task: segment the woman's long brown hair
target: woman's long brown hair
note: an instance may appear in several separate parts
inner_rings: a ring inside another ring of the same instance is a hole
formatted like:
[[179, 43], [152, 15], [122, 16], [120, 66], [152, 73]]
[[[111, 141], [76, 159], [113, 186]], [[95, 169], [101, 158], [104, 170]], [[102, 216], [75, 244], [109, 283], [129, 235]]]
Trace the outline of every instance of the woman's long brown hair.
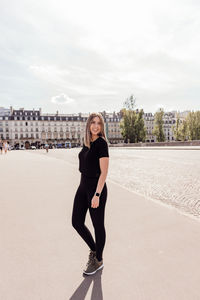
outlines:
[[84, 144], [89, 148], [90, 148], [90, 144], [92, 135], [90, 131], [91, 122], [94, 120], [92, 119], [99, 116], [101, 129], [100, 133], [97, 134], [102, 137], [108, 142], [105, 131], [105, 127], [104, 120], [101, 114], [99, 113], [94, 112], [90, 114], [87, 120], [86, 125], [85, 133], [84, 138]]

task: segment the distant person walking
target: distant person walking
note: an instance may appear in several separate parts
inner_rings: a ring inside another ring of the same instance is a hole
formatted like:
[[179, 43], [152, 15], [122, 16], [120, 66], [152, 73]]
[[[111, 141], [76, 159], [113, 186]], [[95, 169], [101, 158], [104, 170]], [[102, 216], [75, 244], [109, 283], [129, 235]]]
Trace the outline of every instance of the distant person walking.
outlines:
[[3, 148], [6, 155], [7, 153], [7, 152], [9, 145], [6, 140], [3, 144]]
[[46, 152], [48, 153], [49, 146], [47, 142], [45, 145]]
[[[83, 271], [84, 274], [91, 275], [95, 273], [103, 267], [103, 253], [106, 237], [104, 222], [105, 207], [107, 199], [107, 190], [106, 179], [108, 171], [109, 159], [108, 145], [105, 133], [104, 122], [102, 115], [98, 113], [91, 113], [87, 120], [84, 140], [83, 149], [78, 153], [79, 163], [79, 170], [81, 173], [80, 183], [77, 189], [74, 199], [72, 215], [72, 225], [90, 248], [89, 257], [86, 267]], [[84, 224], [86, 215], [88, 208], [95, 232], [95, 242], [89, 230]]]
[[0, 142], [0, 149], [2, 155], [3, 149], [3, 143], [1, 139]]

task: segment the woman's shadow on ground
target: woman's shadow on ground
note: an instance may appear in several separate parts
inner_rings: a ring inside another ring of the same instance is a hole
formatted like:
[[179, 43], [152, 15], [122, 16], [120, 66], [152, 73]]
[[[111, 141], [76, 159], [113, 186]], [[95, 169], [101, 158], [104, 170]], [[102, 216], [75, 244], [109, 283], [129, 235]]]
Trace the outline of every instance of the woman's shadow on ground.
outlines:
[[81, 300], [85, 299], [86, 296], [92, 282], [93, 280], [93, 285], [92, 289], [91, 300], [101, 300], [103, 299], [102, 286], [101, 279], [102, 271], [104, 270], [99, 270], [96, 274], [92, 275], [87, 275], [83, 274], [84, 279], [79, 286], [75, 291], [71, 297], [70, 296], [69, 300]]

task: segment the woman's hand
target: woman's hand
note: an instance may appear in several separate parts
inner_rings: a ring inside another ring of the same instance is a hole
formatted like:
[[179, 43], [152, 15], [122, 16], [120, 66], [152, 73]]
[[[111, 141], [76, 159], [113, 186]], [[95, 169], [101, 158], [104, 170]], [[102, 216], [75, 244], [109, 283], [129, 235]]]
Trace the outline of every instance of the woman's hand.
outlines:
[[99, 197], [95, 195], [94, 195], [91, 201], [91, 207], [96, 208], [99, 206]]

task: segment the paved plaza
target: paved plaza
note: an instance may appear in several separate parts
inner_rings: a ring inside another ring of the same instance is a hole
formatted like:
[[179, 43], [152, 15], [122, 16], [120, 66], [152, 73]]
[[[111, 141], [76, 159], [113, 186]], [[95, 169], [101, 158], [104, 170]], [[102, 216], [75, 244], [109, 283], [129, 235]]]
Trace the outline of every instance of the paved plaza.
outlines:
[[[1, 269], [0, 288], [1, 300], [71, 300], [89, 299], [98, 300], [102, 299], [139, 300], [195, 300], [199, 299], [200, 289], [199, 283], [200, 273], [200, 225], [198, 215], [198, 203], [200, 191], [199, 176], [200, 167], [199, 162], [200, 150], [174, 150], [114, 149], [110, 149], [110, 163], [107, 181], [108, 193], [105, 218], [106, 236], [106, 243], [103, 254], [104, 262], [103, 270], [90, 277], [81, 275], [88, 259], [88, 247], [71, 225], [71, 215], [74, 196], [80, 180], [80, 173], [78, 169], [78, 155], [80, 149], [66, 149], [50, 150], [48, 154], [44, 150], [28, 151], [12, 151], [5, 155], [0, 155], [1, 178], [0, 183], [1, 188], [0, 213], [0, 261]], [[87, 214], [86, 223], [93, 235], [94, 233], [89, 214]], [[191, 207], [188, 211], [184, 207]]]
[[[139, 195], [144, 196], [149, 199], [158, 202], [163, 205], [171, 206], [181, 213], [200, 220], [200, 148], [199, 146], [176, 147], [145, 147], [141, 148], [127, 147], [110, 147], [109, 150], [112, 156], [108, 176], [109, 180]], [[69, 151], [61, 149], [54, 151], [50, 151], [48, 155], [72, 164], [76, 169], [77, 165], [77, 156], [80, 148], [76, 149], [72, 149]], [[37, 154], [45, 154], [44, 150], [36, 151]]]

